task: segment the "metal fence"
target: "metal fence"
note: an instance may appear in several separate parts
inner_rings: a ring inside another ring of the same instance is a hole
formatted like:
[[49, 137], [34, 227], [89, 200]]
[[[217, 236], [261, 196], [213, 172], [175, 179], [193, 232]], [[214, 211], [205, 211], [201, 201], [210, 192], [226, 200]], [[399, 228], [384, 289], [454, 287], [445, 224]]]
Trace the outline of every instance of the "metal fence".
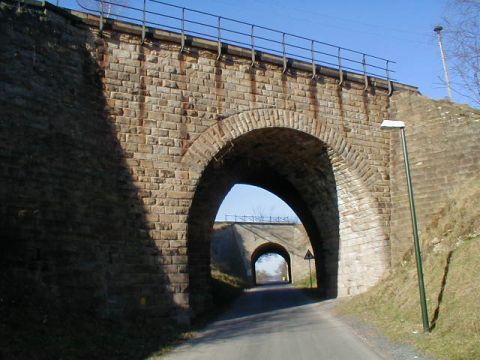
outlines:
[[218, 59], [222, 51], [222, 43], [234, 45], [249, 49], [251, 53], [252, 66], [258, 52], [264, 52], [283, 57], [283, 71], [287, 70], [290, 58], [311, 64], [312, 76], [316, 76], [317, 66], [322, 66], [339, 69], [340, 83], [343, 79], [344, 71], [362, 74], [365, 78], [365, 83], [368, 84], [368, 77], [372, 76], [389, 81], [396, 80], [391, 76], [395, 71], [391, 69], [394, 61], [362, 52], [341, 47], [332, 44], [245, 22], [201, 11], [191, 9], [156, 0], [135, 1], [141, 7], [135, 7], [122, 0], [77, 0], [78, 6], [85, 11], [97, 15], [101, 18], [100, 26], [102, 26], [106, 17], [130, 22], [142, 26], [142, 36], [145, 37], [148, 28], [155, 28], [175, 32], [181, 34], [181, 46], [183, 50], [187, 36], [194, 36], [212, 40], [218, 43]]
[[296, 224], [301, 223], [299, 219], [295, 217], [266, 216], [246, 215], [224, 215], [224, 222], [238, 222], [261, 223], [277, 223], [292, 224]]

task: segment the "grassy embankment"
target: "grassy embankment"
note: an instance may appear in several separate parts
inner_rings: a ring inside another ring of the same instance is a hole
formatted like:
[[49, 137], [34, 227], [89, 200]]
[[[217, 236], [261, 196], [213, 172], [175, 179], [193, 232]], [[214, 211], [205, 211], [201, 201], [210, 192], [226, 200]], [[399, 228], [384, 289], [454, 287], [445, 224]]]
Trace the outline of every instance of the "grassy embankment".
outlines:
[[[304, 278], [295, 282], [294, 285], [295, 287], [305, 289], [310, 288], [311, 283], [310, 282], [310, 277], [305, 277], [307, 278]], [[316, 276], [313, 272], [312, 277], [312, 287], [315, 289], [317, 286], [317, 281]]]
[[[155, 358], [191, 336], [191, 332], [201, 326], [215, 315], [201, 317], [201, 322], [192, 326], [181, 326], [172, 321], [140, 318], [125, 319], [121, 322], [101, 319], [90, 314], [75, 314], [64, 312], [59, 312], [59, 308], [52, 299], [45, 296], [45, 292], [35, 284], [25, 280], [18, 284], [0, 273], [0, 360], [71, 359], [115, 359], [142, 360], [151, 357]], [[221, 309], [240, 294], [244, 285], [240, 280], [215, 270], [212, 274], [213, 282], [214, 303], [217, 310]]]
[[218, 269], [214, 268], [212, 270], [212, 281], [213, 279], [212, 287], [213, 301], [216, 306], [224, 306], [230, 303], [242, 294], [243, 290], [248, 287], [244, 281], [238, 277], [225, 273]]
[[422, 235], [422, 242], [427, 299], [431, 329], [430, 334], [423, 334], [422, 327], [415, 259], [412, 251], [408, 252], [401, 263], [396, 266], [386, 278], [368, 292], [353, 298], [339, 308], [340, 313], [354, 314], [376, 325], [380, 331], [395, 340], [414, 344], [422, 351], [438, 359], [480, 359], [480, 180], [477, 179], [452, 196], [449, 202], [435, 217], [432, 223]]
[[319, 300], [324, 300], [325, 298], [323, 294], [321, 289], [317, 288], [317, 280], [315, 272], [313, 273], [312, 274], [312, 287], [310, 287], [310, 277], [306, 277], [295, 282], [294, 285], [295, 287], [300, 289], [307, 295], [313, 299], [318, 301]]

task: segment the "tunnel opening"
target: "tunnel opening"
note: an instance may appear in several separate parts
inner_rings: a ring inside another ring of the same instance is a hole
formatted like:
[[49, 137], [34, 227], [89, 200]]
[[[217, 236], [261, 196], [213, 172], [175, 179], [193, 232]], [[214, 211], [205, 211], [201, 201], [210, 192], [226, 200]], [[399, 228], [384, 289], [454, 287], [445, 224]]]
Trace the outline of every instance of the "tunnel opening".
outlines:
[[222, 202], [215, 219], [216, 222], [247, 222], [270, 223], [301, 223], [297, 215], [284, 201], [274, 194], [260, 187], [242, 184], [236, 184], [231, 189]]
[[259, 246], [252, 254], [251, 260], [253, 283], [255, 286], [276, 283], [291, 283], [292, 278], [291, 265], [291, 257], [286, 248], [276, 243], [267, 243]]
[[[309, 245], [309, 239], [295, 212], [282, 200], [271, 192], [256, 186], [236, 184], [228, 193], [224, 199], [216, 216], [211, 242], [211, 261], [212, 277], [217, 280], [247, 287], [256, 285], [255, 280], [260, 270], [260, 277], [264, 279], [274, 279], [279, 282], [286, 281], [291, 282], [292, 277], [289, 272], [291, 261], [285, 254], [291, 252], [297, 264]], [[259, 247], [275, 240], [285, 247], [287, 251], [260, 254], [254, 258], [252, 257]], [[297, 266], [296, 278], [302, 277], [299, 273], [305, 269], [301, 266]], [[259, 267], [254, 267], [258, 261]]]
[[226, 195], [235, 184], [246, 184], [260, 187], [275, 194], [292, 208], [302, 223], [308, 236], [312, 250], [316, 256], [315, 267], [318, 287], [325, 297], [336, 297], [337, 292], [339, 234], [339, 215], [336, 183], [328, 146], [318, 139], [301, 131], [284, 128], [268, 128], [251, 131], [235, 139], [217, 153], [207, 165], [199, 179], [188, 216], [187, 236], [190, 306], [194, 315], [204, 311], [211, 300], [211, 262], [210, 245], [213, 226], [217, 212]]
[[278, 254], [274, 253], [267, 253], [258, 258], [253, 265], [252, 274], [254, 274], [255, 286], [267, 285], [274, 284], [286, 284], [290, 283], [289, 270], [288, 264], [286, 260]]

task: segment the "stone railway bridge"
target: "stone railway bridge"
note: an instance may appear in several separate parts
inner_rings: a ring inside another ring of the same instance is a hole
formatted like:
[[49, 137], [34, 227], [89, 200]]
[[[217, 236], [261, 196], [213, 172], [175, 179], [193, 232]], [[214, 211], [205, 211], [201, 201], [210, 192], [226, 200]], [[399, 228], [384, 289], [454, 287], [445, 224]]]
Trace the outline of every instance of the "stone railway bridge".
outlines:
[[[191, 37], [181, 52], [179, 35], [155, 29], [143, 43], [140, 27], [109, 21], [101, 34], [97, 17], [76, 12], [67, 12], [48, 5], [24, 5], [19, 12], [8, 1], [0, 4], [0, 102], [2, 118], [0, 125], [0, 213], [3, 248], [0, 260], [7, 274], [33, 279], [67, 308], [92, 310], [102, 316], [122, 317], [137, 312], [186, 320], [205, 309], [210, 302], [210, 241], [215, 215], [225, 195], [236, 183], [250, 184], [267, 189], [286, 201], [302, 220], [315, 256], [318, 285], [328, 297], [358, 294], [376, 283], [410, 245], [409, 220], [398, 135], [379, 130], [382, 119], [401, 116], [407, 123], [412, 150], [424, 155], [412, 174], [418, 183], [420, 221], [425, 221], [443, 203], [435, 198], [478, 171], [478, 141], [470, 141], [478, 132], [478, 111], [444, 102], [434, 102], [420, 96], [414, 87], [394, 83], [391, 97], [386, 82], [372, 78], [366, 91], [362, 76], [348, 74], [340, 87], [337, 70], [320, 68], [313, 80], [309, 65], [295, 62], [283, 74], [281, 58], [259, 53], [252, 67], [249, 51], [225, 44], [223, 56], [217, 60], [217, 43]], [[450, 166], [433, 169], [427, 159], [438, 157], [439, 145], [449, 155], [443, 158]], [[435, 131], [424, 128], [425, 123], [433, 124]], [[451, 123], [466, 125], [449, 130]]]
[[215, 222], [211, 239], [211, 264], [226, 273], [240, 277], [248, 284], [253, 286], [257, 284], [256, 273], [256, 261], [264, 254], [276, 254], [282, 257], [287, 265], [288, 276], [287, 281], [294, 284], [309, 278], [309, 263], [304, 258], [311, 245], [305, 230], [301, 224], [289, 223], [230, 222]]

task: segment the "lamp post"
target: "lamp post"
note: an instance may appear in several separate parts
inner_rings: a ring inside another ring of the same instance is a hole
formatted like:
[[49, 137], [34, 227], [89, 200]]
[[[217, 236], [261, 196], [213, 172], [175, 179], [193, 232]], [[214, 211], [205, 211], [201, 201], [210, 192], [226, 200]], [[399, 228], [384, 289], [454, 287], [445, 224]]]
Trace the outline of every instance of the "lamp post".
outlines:
[[444, 71], [445, 81], [447, 86], [448, 96], [450, 101], [453, 101], [451, 85], [448, 70], [447, 61], [442, 38], [441, 31], [443, 30], [443, 26], [438, 25], [434, 28], [434, 32], [437, 34], [441, 56]]
[[383, 129], [400, 129], [401, 135], [402, 145], [407, 183], [411, 217], [413, 233], [415, 254], [417, 270], [418, 281], [423, 327], [424, 332], [430, 332], [429, 323], [425, 289], [421, 254], [419, 240], [418, 230], [414, 198], [413, 193], [413, 189], [410, 172], [410, 168], [405, 133], [405, 124], [403, 121], [389, 120], [383, 120], [381, 127]]

